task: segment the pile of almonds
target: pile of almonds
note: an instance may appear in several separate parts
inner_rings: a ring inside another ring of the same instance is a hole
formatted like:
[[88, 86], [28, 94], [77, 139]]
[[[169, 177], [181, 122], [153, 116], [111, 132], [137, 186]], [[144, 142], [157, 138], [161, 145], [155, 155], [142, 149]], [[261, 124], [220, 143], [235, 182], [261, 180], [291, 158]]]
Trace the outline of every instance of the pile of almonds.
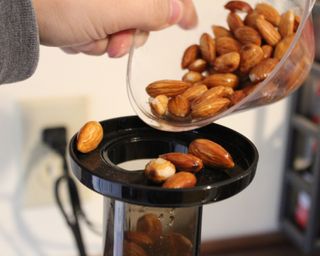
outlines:
[[180, 233], [171, 232], [165, 233], [163, 232], [162, 223], [156, 215], [152, 213], [148, 213], [140, 217], [137, 222], [136, 230], [132, 231], [128, 231], [125, 233], [125, 237], [123, 249], [123, 256], [138, 256], [159, 255], [182, 256], [180, 255], [190, 256], [192, 255], [193, 245], [191, 241], [187, 237]]
[[204, 139], [197, 139], [191, 142], [188, 149], [189, 153], [184, 153], [174, 152], [160, 155], [159, 158], [150, 161], [146, 166], [144, 171], [147, 178], [155, 184], [162, 184], [163, 188], [177, 189], [186, 188], [191, 188], [196, 185], [197, 181], [195, 174], [199, 172], [206, 166], [214, 168], [229, 169], [235, 166], [234, 162], [229, 152], [220, 145], [210, 140]]
[[[291, 44], [300, 23], [300, 18], [291, 9], [281, 15], [273, 6], [265, 3], [258, 3], [254, 8], [244, 1], [230, 1], [225, 6], [230, 12], [227, 18], [228, 28], [220, 26], [212, 26], [214, 37], [207, 33], [203, 33], [198, 44], [191, 45], [184, 52], [181, 64], [182, 69], [188, 70], [181, 80], [162, 80], [154, 82], [148, 85], [146, 90], [150, 98], [151, 111], [159, 118], [182, 120], [194, 120], [212, 117], [236, 104], [250, 94], [261, 81], [265, 80], [282, 58]], [[245, 15], [243, 20], [239, 14]]]

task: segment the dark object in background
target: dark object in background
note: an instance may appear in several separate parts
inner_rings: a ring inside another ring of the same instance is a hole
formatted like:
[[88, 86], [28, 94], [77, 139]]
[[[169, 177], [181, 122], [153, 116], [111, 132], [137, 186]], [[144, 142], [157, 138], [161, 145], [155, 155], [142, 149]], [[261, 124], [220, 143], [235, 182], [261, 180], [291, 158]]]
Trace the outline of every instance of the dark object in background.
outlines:
[[315, 57], [317, 61], [320, 61], [320, 1], [318, 0], [317, 0], [314, 6], [312, 13], [314, 25], [315, 37], [316, 45], [316, 55]]
[[[57, 179], [55, 183], [54, 190], [55, 199], [59, 209], [71, 231], [73, 235], [78, 251], [78, 256], [85, 256], [87, 255], [82, 233], [80, 227], [80, 218], [82, 217], [86, 218], [81, 206], [81, 202], [79, 196], [76, 184], [74, 180], [70, 175], [68, 169], [66, 157], [67, 137], [67, 132], [65, 127], [52, 127], [43, 130], [42, 135], [42, 140], [48, 147], [54, 151], [62, 158], [63, 162], [63, 172], [62, 176]], [[64, 182], [66, 183], [68, 192], [69, 199], [69, 203], [71, 207], [71, 213], [68, 213], [62, 202], [61, 197], [61, 191], [60, 189]]]

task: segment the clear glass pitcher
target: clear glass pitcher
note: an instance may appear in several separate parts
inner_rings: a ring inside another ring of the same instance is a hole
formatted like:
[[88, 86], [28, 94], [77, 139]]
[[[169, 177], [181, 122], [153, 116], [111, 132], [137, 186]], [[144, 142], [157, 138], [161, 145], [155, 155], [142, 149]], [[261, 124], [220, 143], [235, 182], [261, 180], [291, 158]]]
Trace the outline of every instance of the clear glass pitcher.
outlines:
[[315, 46], [312, 19], [310, 14], [315, 0], [250, 1], [246, 1], [253, 6], [260, 2], [271, 3], [281, 14], [289, 10], [293, 10], [295, 14], [301, 16], [301, 21], [291, 45], [281, 60], [265, 80], [255, 85], [248, 95], [216, 115], [200, 119], [187, 119], [161, 118], [151, 110], [149, 100], [150, 96], [146, 92], [147, 85], [155, 81], [166, 79], [174, 79], [181, 80], [181, 78], [186, 71], [181, 69], [181, 60], [184, 50], [192, 44], [197, 43], [202, 33], [206, 32], [211, 34], [211, 25], [220, 25], [227, 27], [226, 22], [226, 18], [229, 12], [223, 8], [227, 1], [220, 1], [198, 0], [195, 3], [199, 18], [199, 25], [194, 29], [189, 31], [183, 30], [176, 26], [168, 29], [151, 34], [146, 44], [142, 47], [136, 50], [133, 44], [129, 57], [127, 76], [127, 89], [130, 102], [137, 115], [147, 124], [157, 129], [171, 131], [183, 131], [195, 129], [209, 124], [216, 120], [235, 112], [273, 103], [287, 96], [300, 87], [307, 76], [310, 70], [314, 57]]

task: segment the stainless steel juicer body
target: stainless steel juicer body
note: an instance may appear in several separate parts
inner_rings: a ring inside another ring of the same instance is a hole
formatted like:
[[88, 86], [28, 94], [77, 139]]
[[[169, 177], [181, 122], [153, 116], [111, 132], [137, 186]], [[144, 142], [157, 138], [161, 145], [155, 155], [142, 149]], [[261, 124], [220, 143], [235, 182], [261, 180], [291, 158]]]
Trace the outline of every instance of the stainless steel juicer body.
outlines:
[[[185, 250], [184, 255], [198, 255], [201, 235], [201, 223], [202, 205], [219, 201], [230, 197], [238, 193], [248, 186], [254, 177], [258, 160], [258, 153], [254, 145], [246, 138], [240, 134], [228, 128], [215, 124], [193, 131], [177, 133], [167, 132], [156, 130], [148, 126], [135, 116], [117, 118], [101, 122], [104, 130], [104, 136], [103, 141], [96, 150], [88, 154], [82, 154], [76, 150], [76, 136], [71, 140], [69, 152], [70, 152], [72, 170], [78, 179], [89, 188], [105, 196], [105, 238], [104, 255], [123, 256], [128, 248], [132, 250], [141, 250], [134, 247], [136, 243], [132, 241], [132, 232], [138, 232], [142, 231], [148, 233], [138, 222], [142, 219], [151, 215], [156, 216], [161, 226], [161, 234], [153, 240], [153, 245], [143, 249], [147, 255], [168, 255], [168, 250], [175, 251], [170, 253], [172, 256]], [[161, 154], [171, 152], [187, 152], [190, 142], [198, 138], [204, 138], [212, 140], [220, 144], [229, 151], [235, 162], [236, 166], [229, 170], [219, 170], [205, 167], [201, 172], [197, 173], [197, 186], [189, 189], [164, 189], [149, 182], [144, 175], [143, 170], [128, 171], [119, 167], [121, 163], [137, 159], [151, 159], [156, 158]], [[153, 222], [158, 222], [155, 218]]]

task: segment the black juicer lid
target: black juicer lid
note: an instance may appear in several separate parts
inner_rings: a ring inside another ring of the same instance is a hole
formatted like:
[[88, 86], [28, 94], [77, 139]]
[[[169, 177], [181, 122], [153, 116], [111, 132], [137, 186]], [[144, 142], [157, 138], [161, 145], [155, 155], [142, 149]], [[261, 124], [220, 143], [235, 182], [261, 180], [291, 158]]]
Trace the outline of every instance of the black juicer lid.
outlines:
[[[89, 188], [107, 197], [134, 204], [157, 207], [182, 207], [199, 206], [228, 198], [238, 193], [248, 186], [254, 177], [258, 160], [258, 153], [256, 147], [244, 136], [228, 128], [214, 124], [192, 131], [175, 133], [156, 130], [148, 126], [135, 116], [111, 119], [101, 122], [104, 132], [103, 140], [97, 149], [87, 154], [79, 153], [76, 148], [76, 134], [71, 140], [69, 150], [72, 170], [78, 179]], [[116, 165], [125, 162], [137, 159], [149, 159], [156, 158], [161, 154], [172, 152], [187, 152], [189, 144], [196, 138], [205, 138], [213, 141], [223, 146], [231, 155], [236, 165], [232, 170], [220, 170], [205, 168], [196, 175], [198, 181], [196, 187], [187, 189], [164, 189], [148, 182], [144, 175], [143, 170], [129, 171], [122, 169]]]

